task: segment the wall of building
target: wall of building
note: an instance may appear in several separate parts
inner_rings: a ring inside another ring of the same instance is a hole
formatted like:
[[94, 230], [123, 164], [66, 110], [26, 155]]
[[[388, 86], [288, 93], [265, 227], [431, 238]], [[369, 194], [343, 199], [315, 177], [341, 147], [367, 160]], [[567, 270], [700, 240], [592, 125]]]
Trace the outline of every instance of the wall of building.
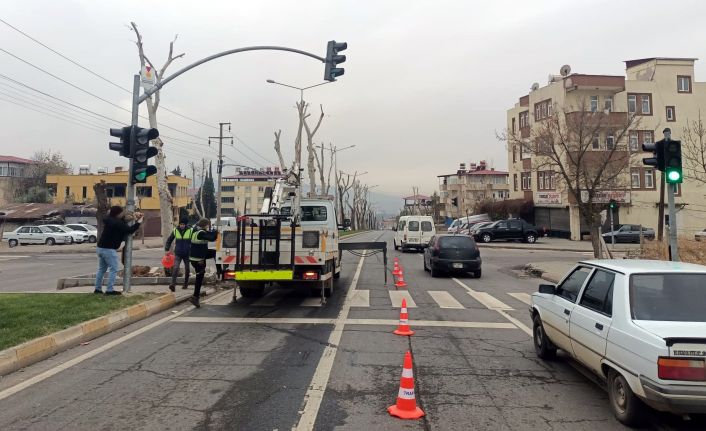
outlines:
[[272, 178], [233, 177], [229, 178], [223, 178], [221, 185], [222, 214], [225, 216], [248, 213], [256, 213], [260, 211], [264, 200], [264, 192], [266, 187], [274, 187], [276, 179]]

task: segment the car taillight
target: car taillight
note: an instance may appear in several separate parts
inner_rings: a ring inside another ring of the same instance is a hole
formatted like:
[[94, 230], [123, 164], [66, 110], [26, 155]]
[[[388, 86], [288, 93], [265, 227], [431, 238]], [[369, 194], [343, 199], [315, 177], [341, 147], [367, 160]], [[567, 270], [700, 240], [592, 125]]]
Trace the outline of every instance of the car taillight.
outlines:
[[236, 276], [235, 271], [226, 271], [224, 274], [223, 279], [229, 280], [228, 279], [232, 280], [236, 278]]
[[658, 377], [663, 380], [705, 381], [706, 381], [706, 362], [702, 359], [687, 359], [660, 357], [658, 360]]
[[306, 280], [318, 280], [318, 273], [314, 271], [307, 271], [303, 273], [303, 279]]

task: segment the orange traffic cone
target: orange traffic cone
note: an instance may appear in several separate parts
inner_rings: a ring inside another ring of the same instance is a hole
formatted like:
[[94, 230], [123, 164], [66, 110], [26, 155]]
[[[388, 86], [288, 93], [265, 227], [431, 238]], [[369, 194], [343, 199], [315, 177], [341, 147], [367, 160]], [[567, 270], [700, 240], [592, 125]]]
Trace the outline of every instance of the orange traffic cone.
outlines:
[[407, 285], [404, 279], [402, 267], [399, 270], [399, 275], [397, 276], [397, 280], [395, 284], [396, 287], [399, 288], [403, 288], [407, 286]]
[[412, 363], [412, 358], [411, 354], [408, 350], [405, 355], [403, 368], [397, 400], [395, 405], [388, 407], [389, 414], [403, 419], [417, 419], [423, 417], [425, 414], [416, 404]]
[[392, 272], [393, 276], [399, 276], [401, 273], [401, 268], [398, 261], [394, 261], [393, 270]]
[[411, 330], [410, 325], [409, 327], [408, 313], [406, 299], [403, 298], [402, 301], [400, 313], [399, 325], [397, 329], [393, 333], [397, 335], [408, 336], [414, 335], [415, 331]]

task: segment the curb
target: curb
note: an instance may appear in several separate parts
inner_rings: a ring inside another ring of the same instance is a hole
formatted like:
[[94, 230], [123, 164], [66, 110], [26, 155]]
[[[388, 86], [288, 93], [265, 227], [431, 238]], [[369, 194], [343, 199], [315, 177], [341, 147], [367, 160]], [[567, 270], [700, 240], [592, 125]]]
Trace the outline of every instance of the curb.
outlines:
[[548, 272], [542, 270], [535, 267], [528, 263], [524, 268], [524, 270], [527, 274], [550, 282], [556, 284], [561, 280], [561, 276], [557, 276]]
[[[21, 255], [52, 254], [96, 254], [96, 248], [84, 249], [55, 248], [42, 251], [27, 250], [25, 246], [21, 251], [9, 251], [9, 249], [0, 249], [0, 253], [5, 253], [8, 255], [16, 254]], [[157, 245], [153, 246], [149, 245], [143, 245], [136, 244], [133, 248], [133, 250], [142, 250], [163, 248], [163, 245]], [[65, 247], [71, 245], [62, 245]], [[56, 247], [62, 247], [62, 246], [53, 246]]]
[[[172, 293], [168, 293], [151, 300], [140, 303], [95, 319], [84, 322], [49, 335], [44, 336], [4, 350], [0, 351], [0, 376], [6, 375], [45, 359], [53, 355], [75, 346], [126, 326], [163, 311], [188, 300], [188, 295], [178, 298]], [[203, 291], [208, 295], [215, 292], [215, 288], [207, 288]]]
[[[518, 250], [541, 251], [552, 251], [569, 252], [582, 253], [593, 252], [593, 249], [584, 249], [586, 250], [577, 249], [554, 247], [544, 247], [518, 246], [508, 245], [494, 246], [483, 243], [477, 243], [479, 248], [496, 249], [511, 249]], [[615, 252], [620, 253], [625, 253], [627, 250], [615, 250]]]

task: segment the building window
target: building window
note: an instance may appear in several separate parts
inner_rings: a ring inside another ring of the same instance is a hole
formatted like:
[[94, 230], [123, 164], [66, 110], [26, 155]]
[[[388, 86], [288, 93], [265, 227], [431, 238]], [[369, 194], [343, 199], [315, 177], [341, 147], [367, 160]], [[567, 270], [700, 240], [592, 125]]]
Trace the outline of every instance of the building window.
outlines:
[[555, 186], [554, 177], [554, 171], [540, 171], [537, 175], [538, 179], [537, 186], [539, 190], [554, 190]]
[[683, 93], [691, 93], [691, 77], [689, 76], [677, 76], [677, 82], [678, 92]]
[[222, 192], [234, 192], [235, 187], [233, 186], [223, 186], [221, 189]]
[[544, 101], [536, 103], [535, 106], [535, 121], [542, 120], [552, 115], [551, 99], [549, 99]]
[[87, 199], [87, 186], [83, 186], [82, 189], [82, 199]]
[[644, 115], [649, 115], [651, 114], [651, 110], [650, 95], [641, 95], [641, 113]]
[[516, 161], [516, 147], [513, 143], [512, 148], [512, 160], [514, 164]]
[[598, 135], [597, 133], [593, 135], [592, 140], [592, 148], [596, 150], [600, 148], [600, 140], [599, 133]]
[[643, 143], [650, 144], [654, 142], [654, 136], [652, 131], [643, 131]]
[[655, 188], [654, 175], [654, 169], [650, 168], [646, 168], [644, 172], [644, 178], [645, 188], [648, 189], [653, 189]]
[[221, 198], [221, 202], [224, 203], [233, 203], [235, 202], [235, 198], [233, 197], [228, 197], [222, 196]]
[[222, 207], [221, 210], [222, 214], [228, 216], [234, 216], [235, 214], [235, 208], [229, 207]]
[[531, 157], [531, 153], [530, 151], [529, 144], [522, 142], [520, 148], [520, 156], [522, 160], [526, 159]]
[[512, 133], [515, 133], [516, 131], [516, 119], [513, 117], [511, 121], [512, 127]]
[[513, 174], [513, 187], [514, 191], [518, 191], [518, 181], [517, 174]]
[[612, 112], [613, 110], [613, 96], [606, 96], [604, 100], [604, 110], [608, 112]]
[[65, 196], [68, 197], [70, 196], [70, 188], [71, 187], [67, 186], [65, 188]]
[[675, 107], [673, 106], [666, 106], [666, 119], [668, 122], [672, 122], [676, 121]]
[[519, 114], [519, 125], [520, 129], [524, 128], [529, 127], [529, 111], [524, 111]]
[[137, 196], [142, 197], [151, 198], [152, 196], [152, 187], [150, 186], [137, 186]]
[[609, 131], [606, 135], [606, 149], [609, 150], [614, 150], [615, 148], [615, 139], [614, 135], [612, 131]]
[[598, 102], [599, 104], [598, 96], [596, 95], [594, 96], [590, 96], [590, 111], [593, 112], [597, 112], [598, 110]]
[[634, 168], [632, 169], [631, 170], [631, 185], [632, 189], [640, 189], [641, 187], [641, 183], [640, 172], [639, 168]]
[[631, 152], [637, 152], [639, 149], [639, 141], [638, 132], [636, 131], [630, 131], [629, 136], [629, 148]]
[[521, 172], [522, 186], [522, 190], [531, 190], [531, 172], [523, 172], [522, 174]]
[[636, 113], [637, 109], [636, 107], [637, 105], [637, 96], [633, 94], [629, 94], [627, 98], [628, 102], [628, 112], [631, 113]]

